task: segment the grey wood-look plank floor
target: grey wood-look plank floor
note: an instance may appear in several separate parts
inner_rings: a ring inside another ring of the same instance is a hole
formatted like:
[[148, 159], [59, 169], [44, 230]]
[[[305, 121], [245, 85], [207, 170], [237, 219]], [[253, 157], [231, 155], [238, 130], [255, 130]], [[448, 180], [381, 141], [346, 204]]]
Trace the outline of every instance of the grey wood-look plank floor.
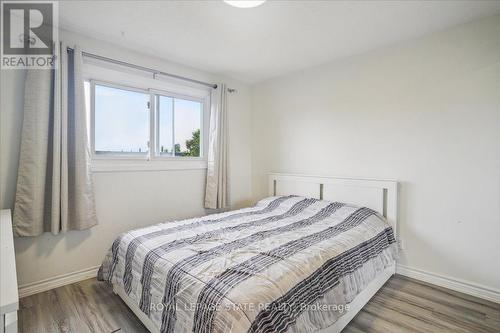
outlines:
[[[345, 329], [343, 333], [394, 333], [417, 332], [436, 333], [443, 332], [466, 333], [487, 333], [500, 332], [500, 305], [473, 297], [396, 275], [389, 280]], [[80, 333], [95, 332], [147, 332], [147, 330], [117, 295], [113, 294], [111, 287], [94, 279], [84, 281], [20, 299], [19, 324], [19, 332], [51, 333], [56, 332], [76, 332]]]

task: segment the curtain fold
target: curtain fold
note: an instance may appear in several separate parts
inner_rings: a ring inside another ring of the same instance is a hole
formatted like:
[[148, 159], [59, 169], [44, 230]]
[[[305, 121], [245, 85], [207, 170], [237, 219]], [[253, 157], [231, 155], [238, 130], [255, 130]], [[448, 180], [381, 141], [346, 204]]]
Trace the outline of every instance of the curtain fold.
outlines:
[[48, 231], [56, 234], [70, 230], [80, 230], [89, 228], [97, 224], [90, 163], [90, 154], [82, 71], [82, 54], [78, 47], [69, 52], [66, 45], [58, 44], [55, 54], [58, 67], [54, 70], [28, 70], [25, 86], [24, 114], [16, 194], [13, 218], [14, 230], [17, 236], [36, 236]]
[[228, 175], [229, 171], [228, 150], [228, 130], [227, 107], [227, 89], [225, 84], [218, 84], [216, 89], [213, 89], [211, 95], [211, 107], [209, 129], [209, 138], [207, 164], [207, 172], [205, 202], [205, 208], [212, 209], [221, 209], [229, 206], [229, 182]]

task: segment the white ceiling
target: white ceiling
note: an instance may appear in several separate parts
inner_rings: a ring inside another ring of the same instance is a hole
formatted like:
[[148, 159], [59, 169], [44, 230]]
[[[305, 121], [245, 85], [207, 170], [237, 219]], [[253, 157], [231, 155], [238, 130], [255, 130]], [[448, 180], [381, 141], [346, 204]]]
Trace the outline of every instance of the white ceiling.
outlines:
[[258, 8], [242, 9], [231, 7], [220, 0], [202, 1], [66, 1], [60, 3], [60, 25], [64, 29], [80, 33], [203, 70], [253, 83], [283, 74], [420, 36], [438, 30], [500, 11], [500, 1], [297, 1], [269, 0]]

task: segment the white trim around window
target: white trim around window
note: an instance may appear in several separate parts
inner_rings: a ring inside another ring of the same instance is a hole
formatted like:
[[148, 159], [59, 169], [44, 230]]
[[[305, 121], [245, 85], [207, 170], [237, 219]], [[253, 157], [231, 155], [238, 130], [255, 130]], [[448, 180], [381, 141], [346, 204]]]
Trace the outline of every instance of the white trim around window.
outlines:
[[94, 160], [92, 164], [92, 171], [96, 173], [117, 172], [133, 172], [156, 171], [194, 170], [200, 170], [208, 168], [206, 160], [181, 160], [173, 158], [167, 161], [165, 160], [148, 161], [138, 160], [135, 161], [131, 160], [106, 160], [102, 159]]
[[[86, 64], [84, 68], [85, 80], [90, 82], [90, 146], [92, 154], [92, 171], [97, 172], [119, 172], [142, 171], [183, 170], [207, 169], [207, 153], [206, 149], [208, 142], [208, 127], [210, 108], [210, 89], [187, 86], [174, 82], [166, 81], [150, 77], [145, 77], [143, 73], [138, 73], [97, 66], [93, 64]], [[95, 153], [95, 120], [94, 113], [95, 102], [94, 89], [96, 84], [109, 87], [134, 91], [148, 94], [150, 111], [149, 116], [149, 145], [147, 153]], [[156, 107], [157, 95], [199, 102], [202, 106], [200, 124], [200, 157], [176, 156], [167, 156], [159, 154], [158, 121], [158, 111]]]

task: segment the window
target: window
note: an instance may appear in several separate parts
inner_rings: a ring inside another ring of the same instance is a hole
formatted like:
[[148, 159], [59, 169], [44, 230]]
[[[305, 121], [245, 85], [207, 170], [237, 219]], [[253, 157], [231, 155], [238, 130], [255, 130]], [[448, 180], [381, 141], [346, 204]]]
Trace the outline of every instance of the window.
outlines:
[[149, 113], [150, 96], [148, 93], [95, 84], [94, 89], [94, 150], [96, 154], [117, 153], [145, 154], [148, 152], [149, 130]]
[[85, 84], [85, 92], [92, 124], [90, 135], [94, 158], [104, 159], [109, 158], [142, 159], [146, 160], [163, 159], [189, 159], [203, 157], [204, 126], [205, 112], [207, 108], [207, 97], [193, 96], [158, 90], [154, 88], [137, 88], [89, 80]]
[[172, 97], [161, 95], [156, 95], [156, 100], [158, 123], [159, 128], [158, 133], [159, 145], [158, 150], [161, 156], [183, 156], [200, 157], [200, 137], [201, 127], [202, 103], [198, 101]]

